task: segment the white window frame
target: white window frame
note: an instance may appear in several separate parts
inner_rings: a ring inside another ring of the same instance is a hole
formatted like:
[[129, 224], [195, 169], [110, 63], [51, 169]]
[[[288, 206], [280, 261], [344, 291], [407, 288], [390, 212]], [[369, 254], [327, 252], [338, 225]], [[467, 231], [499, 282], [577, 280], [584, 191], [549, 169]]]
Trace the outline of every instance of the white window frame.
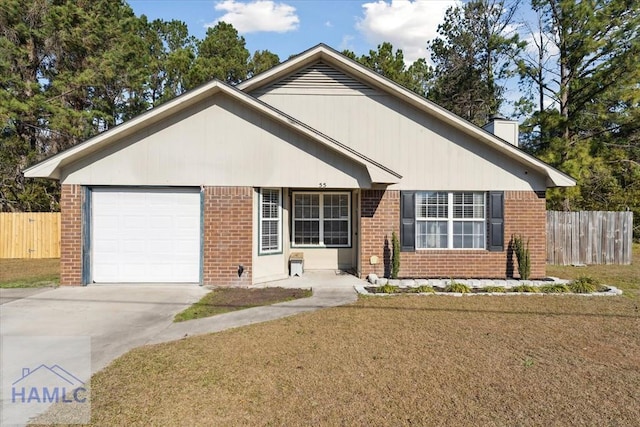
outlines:
[[[486, 192], [470, 191], [426, 191], [422, 192], [416, 192], [416, 194], [435, 193], [447, 193], [447, 217], [435, 217], [421, 216], [418, 207], [419, 207], [417, 197], [415, 204], [415, 219], [416, 223], [415, 232], [415, 246], [417, 250], [486, 250], [487, 246], [487, 199]], [[447, 221], [447, 247], [442, 247], [432, 248], [419, 246], [418, 231], [418, 223], [441, 222]], [[462, 247], [458, 248], [454, 247], [454, 222], [470, 222], [482, 224], [482, 246], [475, 248]], [[461, 218], [454, 218], [454, 194], [465, 194], [463, 193], [481, 194], [483, 202], [482, 207], [483, 217]]]
[[[294, 191], [291, 197], [291, 222], [292, 226], [291, 235], [291, 246], [301, 248], [307, 247], [312, 248], [346, 248], [351, 247], [352, 215], [351, 214], [351, 193], [347, 191]], [[347, 232], [348, 240], [347, 244], [341, 245], [326, 245], [324, 242], [324, 195], [347, 195], [347, 217], [336, 219], [329, 218], [327, 221], [331, 220], [342, 221], [347, 221]], [[319, 223], [319, 244], [295, 244], [296, 226], [296, 220], [317, 220]], [[319, 195], [319, 218], [296, 218], [295, 213], [295, 203], [296, 195]]]
[[[282, 190], [279, 188], [260, 188], [259, 193], [258, 208], [259, 206], [259, 220], [258, 247], [260, 255], [273, 254], [277, 254], [282, 253]], [[264, 249], [263, 232], [265, 222], [273, 222], [274, 220], [277, 224], [277, 248]], [[269, 217], [264, 217], [265, 210], [264, 209], [264, 194], [265, 190], [270, 192], [274, 191], [278, 193], [277, 210], [277, 218]]]

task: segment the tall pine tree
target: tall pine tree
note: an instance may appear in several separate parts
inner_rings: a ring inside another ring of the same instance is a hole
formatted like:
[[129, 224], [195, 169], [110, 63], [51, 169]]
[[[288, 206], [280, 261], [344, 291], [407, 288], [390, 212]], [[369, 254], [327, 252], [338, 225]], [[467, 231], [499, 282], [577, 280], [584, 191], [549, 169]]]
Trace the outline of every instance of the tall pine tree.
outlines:
[[513, 75], [515, 71], [511, 59], [522, 47], [517, 34], [509, 32], [516, 6], [507, 6], [503, 0], [472, 0], [464, 5], [448, 8], [444, 21], [438, 28], [439, 37], [429, 43], [432, 53], [431, 57], [435, 67], [435, 75], [433, 86], [427, 95], [430, 99], [462, 117], [478, 125], [485, 124], [490, 116], [498, 113], [504, 102], [505, 79]]

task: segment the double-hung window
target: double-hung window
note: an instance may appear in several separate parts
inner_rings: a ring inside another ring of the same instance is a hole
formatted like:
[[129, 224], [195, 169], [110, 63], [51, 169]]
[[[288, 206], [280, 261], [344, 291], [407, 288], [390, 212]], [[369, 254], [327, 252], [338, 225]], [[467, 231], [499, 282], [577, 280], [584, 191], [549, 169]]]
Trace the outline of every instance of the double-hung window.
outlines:
[[293, 246], [350, 247], [351, 222], [350, 209], [350, 194], [346, 192], [313, 192], [309, 193], [299, 192], [293, 192], [293, 230], [292, 234]]
[[259, 204], [260, 206], [260, 222], [259, 245], [261, 254], [278, 253], [282, 251], [282, 227], [281, 223], [282, 219], [282, 207], [281, 189], [276, 189], [264, 188], [260, 190]]
[[481, 192], [417, 192], [415, 201], [416, 205], [416, 248], [421, 249], [485, 249], [486, 224], [485, 193]]

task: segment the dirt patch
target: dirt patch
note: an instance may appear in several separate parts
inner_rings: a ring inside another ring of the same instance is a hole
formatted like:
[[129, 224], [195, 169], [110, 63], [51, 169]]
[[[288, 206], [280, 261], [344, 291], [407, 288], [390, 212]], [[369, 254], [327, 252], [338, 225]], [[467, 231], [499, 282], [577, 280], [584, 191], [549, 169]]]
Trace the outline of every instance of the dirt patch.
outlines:
[[468, 426], [517, 425], [637, 425], [640, 413], [640, 315], [637, 303], [627, 298], [584, 298], [573, 296], [558, 298], [461, 298], [400, 296], [393, 298], [363, 298], [354, 304], [171, 343], [137, 349], [122, 357], [92, 378], [92, 421], [94, 425], [432, 425]]
[[217, 288], [187, 309], [176, 315], [174, 321], [183, 321], [206, 317], [242, 309], [273, 304], [311, 296], [311, 290], [306, 289], [271, 287], [265, 288]]

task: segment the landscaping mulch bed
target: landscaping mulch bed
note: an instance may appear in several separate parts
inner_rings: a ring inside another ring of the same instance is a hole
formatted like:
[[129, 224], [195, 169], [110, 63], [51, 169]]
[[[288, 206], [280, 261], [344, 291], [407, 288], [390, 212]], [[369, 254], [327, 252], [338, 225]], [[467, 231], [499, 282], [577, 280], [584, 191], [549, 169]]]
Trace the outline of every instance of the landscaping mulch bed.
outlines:
[[199, 301], [180, 313], [176, 314], [174, 322], [196, 319], [248, 308], [273, 304], [311, 296], [312, 292], [308, 289], [271, 287], [264, 288], [217, 288], [205, 296]]
[[[392, 294], [402, 294], [433, 293], [453, 293], [444, 287], [433, 286], [431, 287], [432, 291], [425, 292], [417, 287], [399, 287], [393, 290]], [[516, 290], [508, 288], [505, 288], [499, 291], [491, 288], [469, 288], [468, 293], [476, 294], [499, 293], [510, 293], [523, 292], [522, 290]], [[376, 286], [365, 286], [364, 289], [371, 294], [390, 294], [392, 293], [386, 291], [384, 287]], [[526, 293], [561, 293], [559, 292], [545, 292], [541, 290], [536, 291], [523, 291]], [[611, 289], [607, 287], [598, 288], [598, 292], [607, 292]]]

